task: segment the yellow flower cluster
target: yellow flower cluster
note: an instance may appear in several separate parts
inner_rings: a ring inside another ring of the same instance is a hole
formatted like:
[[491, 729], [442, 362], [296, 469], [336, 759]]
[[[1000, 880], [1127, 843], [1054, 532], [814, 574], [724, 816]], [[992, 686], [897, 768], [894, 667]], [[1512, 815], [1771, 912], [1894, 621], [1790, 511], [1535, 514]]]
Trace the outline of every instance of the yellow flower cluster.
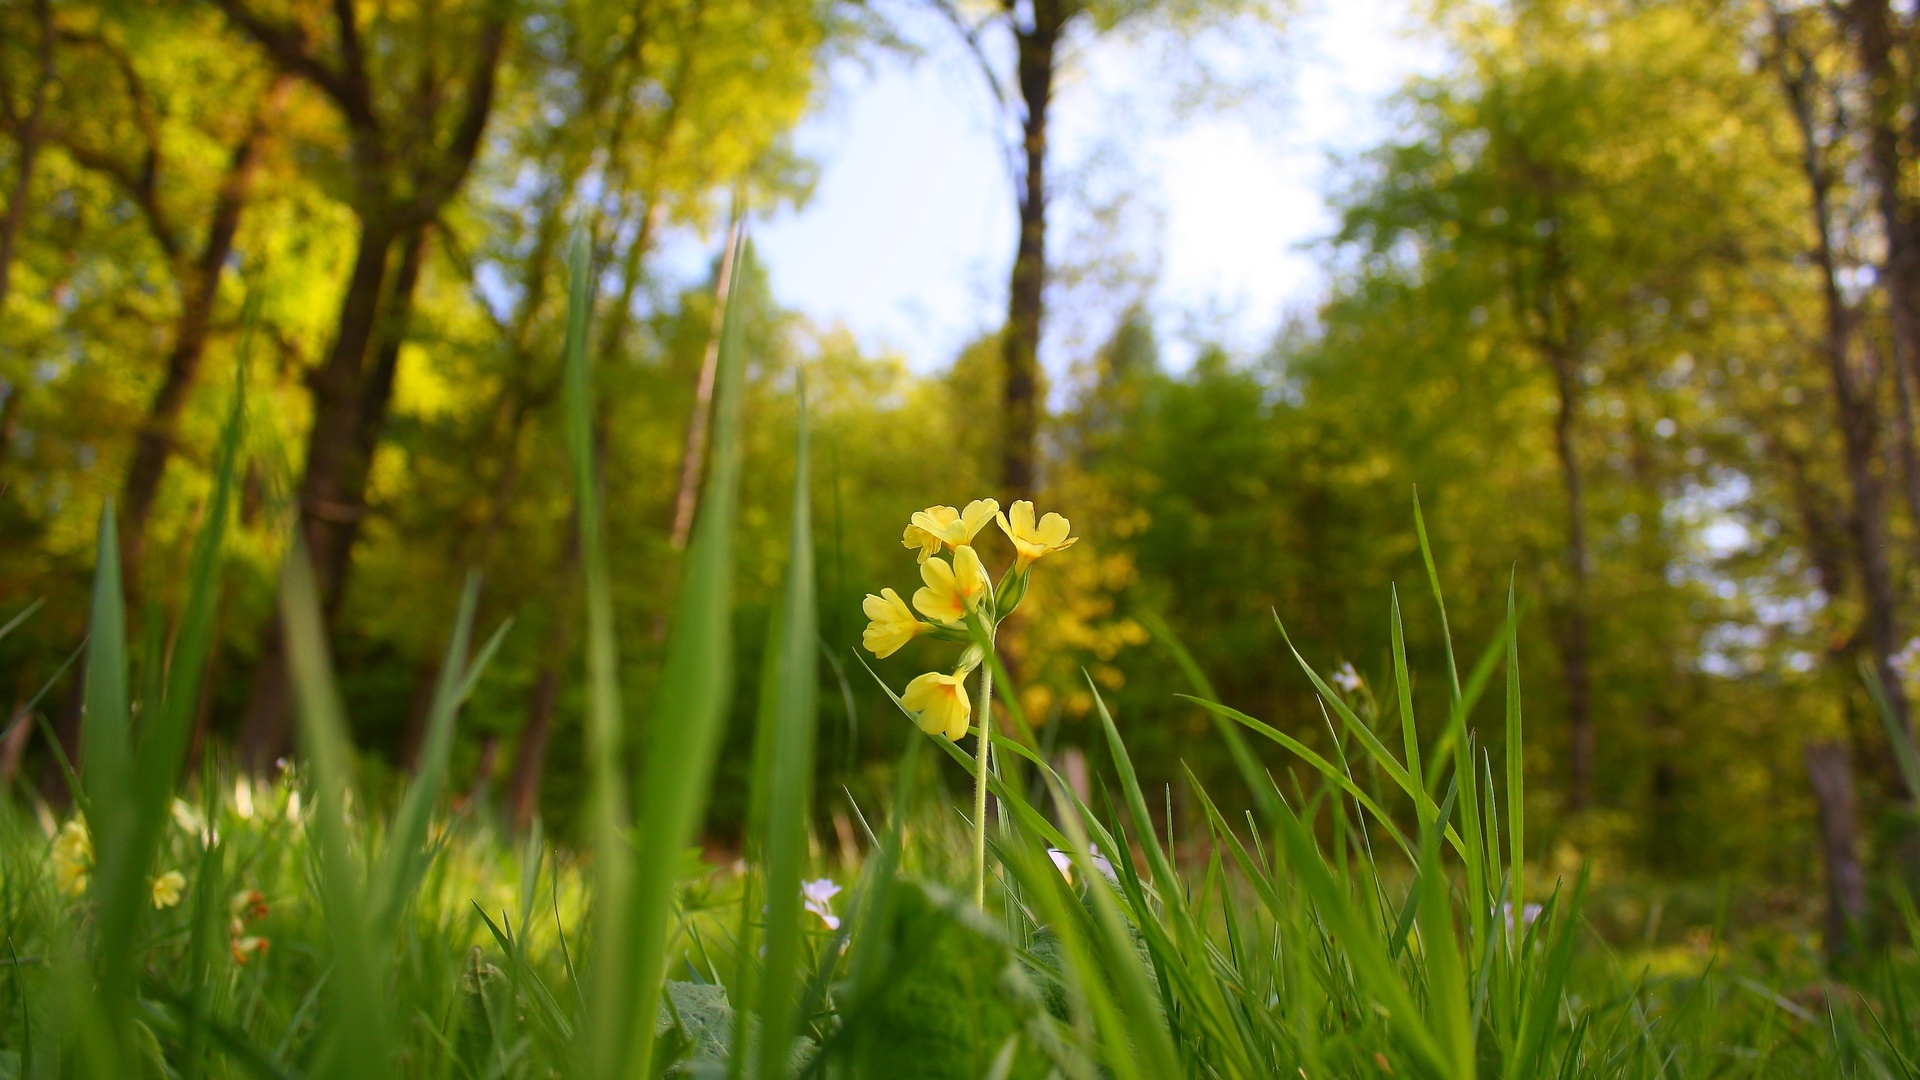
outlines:
[[[77, 898], [87, 893], [95, 863], [95, 855], [89, 831], [83, 819], [76, 817], [63, 824], [53, 842], [51, 858], [56, 890], [61, 895]], [[163, 872], [149, 880], [150, 901], [155, 909], [165, 909], [177, 905], [182, 897], [186, 883], [184, 875], [177, 870]]]
[[[1037, 519], [1031, 501], [1016, 501], [1003, 513], [996, 500], [980, 498], [963, 507], [934, 506], [913, 514], [903, 533], [902, 545], [916, 553], [923, 585], [914, 593], [910, 607], [891, 587], [865, 597], [862, 608], [869, 621], [862, 644], [878, 658], [889, 657], [919, 636], [930, 635], [957, 642], [972, 642], [969, 619], [980, 619], [988, 633], [1017, 606], [1024, 596], [1033, 562], [1076, 543], [1067, 519], [1054, 512]], [[928, 672], [910, 681], [900, 699], [924, 732], [958, 740], [967, 733], [971, 717], [971, 705], [964, 679], [982, 660], [977, 650], [967, 650], [956, 672]], [[995, 522], [1012, 543], [1017, 557], [997, 587], [972, 544], [987, 522]]]
[[76, 817], [62, 826], [53, 843], [51, 856], [56, 889], [62, 896], [79, 897], [87, 891], [94, 862], [94, 851], [89, 832], [84, 822]]

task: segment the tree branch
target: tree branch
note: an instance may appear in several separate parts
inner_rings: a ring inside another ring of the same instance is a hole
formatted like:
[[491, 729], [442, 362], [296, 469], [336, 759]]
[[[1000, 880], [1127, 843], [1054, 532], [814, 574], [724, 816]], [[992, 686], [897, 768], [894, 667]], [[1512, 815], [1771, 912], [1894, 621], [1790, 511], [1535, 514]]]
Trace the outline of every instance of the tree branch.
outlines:
[[[980, 38], [980, 31], [986, 24], [976, 26], [969, 23], [951, 0], [924, 0], [927, 4], [944, 17], [961, 37], [984, 79], [997, 107], [1000, 125], [1021, 125], [1024, 119], [1019, 103], [1010, 95], [985, 50]], [[995, 132], [1009, 180], [1014, 187], [1017, 199], [1021, 199], [1022, 172], [1018, 165], [1019, 141], [1008, 137], [1005, 130]], [[1012, 3], [1008, 0], [1006, 7], [1006, 17], [1011, 25]]]
[[251, 10], [244, 0], [210, 0], [235, 26], [264, 49], [278, 66], [316, 86], [346, 112], [350, 121], [358, 125], [373, 126], [370, 104], [364, 96], [357, 96], [347, 78], [329, 67], [309, 51], [307, 36], [299, 26], [268, 19]]

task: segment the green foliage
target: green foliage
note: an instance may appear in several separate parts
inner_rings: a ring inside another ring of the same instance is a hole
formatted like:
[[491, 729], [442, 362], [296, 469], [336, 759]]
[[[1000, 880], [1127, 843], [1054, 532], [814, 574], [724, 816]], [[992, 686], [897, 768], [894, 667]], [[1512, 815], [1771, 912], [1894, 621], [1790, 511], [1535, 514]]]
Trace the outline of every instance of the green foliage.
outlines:
[[[1008, 946], [1001, 930], [959, 896], [926, 883], [903, 883], [894, 889], [889, 921], [864, 928], [876, 938], [870, 945], [892, 958], [892, 966], [882, 973], [870, 999], [863, 999], [855, 1015], [859, 1029], [851, 1039], [855, 1075], [867, 1077], [911, 1076], [942, 1080], [987, 1076], [1038, 1077], [1047, 1075], [1046, 1061], [1032, 1050], [1027, 1031], [1042, 1006], [1038, 992]], [[1011, 1071], [995, 1071], [995, 1061], [1009, 1044], [1016, 1045]]]

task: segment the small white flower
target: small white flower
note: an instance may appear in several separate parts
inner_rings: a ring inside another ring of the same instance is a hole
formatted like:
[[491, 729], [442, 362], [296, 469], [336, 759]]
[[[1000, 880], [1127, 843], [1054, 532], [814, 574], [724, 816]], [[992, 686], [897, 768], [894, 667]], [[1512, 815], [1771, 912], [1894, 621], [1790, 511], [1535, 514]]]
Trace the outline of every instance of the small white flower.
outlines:
[[[1090, 859], [1096, 869], [1111, 882], [1118, 884], [1117, 874], [1109, 860], [1098, 852], [1097, 844], [1090, 847]], [[1056, 867], [1069, 882], [1071, 879], [1072, 856], [1066, 852], [1050, 848], [1047, 853]]]
[[1363, 680], [1350, 661], [1343, 662], [1341, 666], [1332, 676], [1332, 681], [1342, 691], [1349, 694], [1357, 692], [1364, 684]]
[[831, 899], [840, 892], [841, 888], [828, 878], [802, 882], [801, 888], [804, 909], [819, 916], [829, 930], [839, 930], [842, 921], [831, 911]]
[[1920, 635], [1911, 639], [1896, 653], [1888, 660], [1903, 678], [1912, 678], [1916, 673], [1916, 668], [1920, 666]]
[[1058, 849], [1049, 848], [1047, 854], [1062, 876], [1070, 882], [1072, 861], [1068, 854]]
[[202, 845], [210, 847], [217, 841], [217, 834], [210, 828], [198, 809], [181, 799], [176, 798], [171, 801], [170, 811], [173, 821], [180, 829], [199, 840]]
[[[1531, 926], [1543, 913], [1542, 905], [1535, 903], [1527, 903], [1522, 906], [1521, 919], [1523, 926]], [[1500, 906], [1500, 914], [1508, 930], [1511, 931], [1514, 927], [1512, 905], [1504, 901]]]

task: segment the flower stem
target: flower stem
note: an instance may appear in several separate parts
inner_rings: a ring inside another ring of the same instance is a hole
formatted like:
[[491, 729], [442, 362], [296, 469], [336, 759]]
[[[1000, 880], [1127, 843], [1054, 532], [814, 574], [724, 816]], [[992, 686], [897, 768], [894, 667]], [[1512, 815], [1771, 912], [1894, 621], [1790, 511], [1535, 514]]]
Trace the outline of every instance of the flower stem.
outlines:
[[[990, 656], [981, 666], [981, 702], [976, 765], [976, 786], [974, 804], [974, 898], [976, 906], [984, 910], [986, 871], [985, 851], [986, 829], [985, 822], [991, 743], [992, 667]], [[989, 640], [989, 652], [992, 647], [991, 634]]]

